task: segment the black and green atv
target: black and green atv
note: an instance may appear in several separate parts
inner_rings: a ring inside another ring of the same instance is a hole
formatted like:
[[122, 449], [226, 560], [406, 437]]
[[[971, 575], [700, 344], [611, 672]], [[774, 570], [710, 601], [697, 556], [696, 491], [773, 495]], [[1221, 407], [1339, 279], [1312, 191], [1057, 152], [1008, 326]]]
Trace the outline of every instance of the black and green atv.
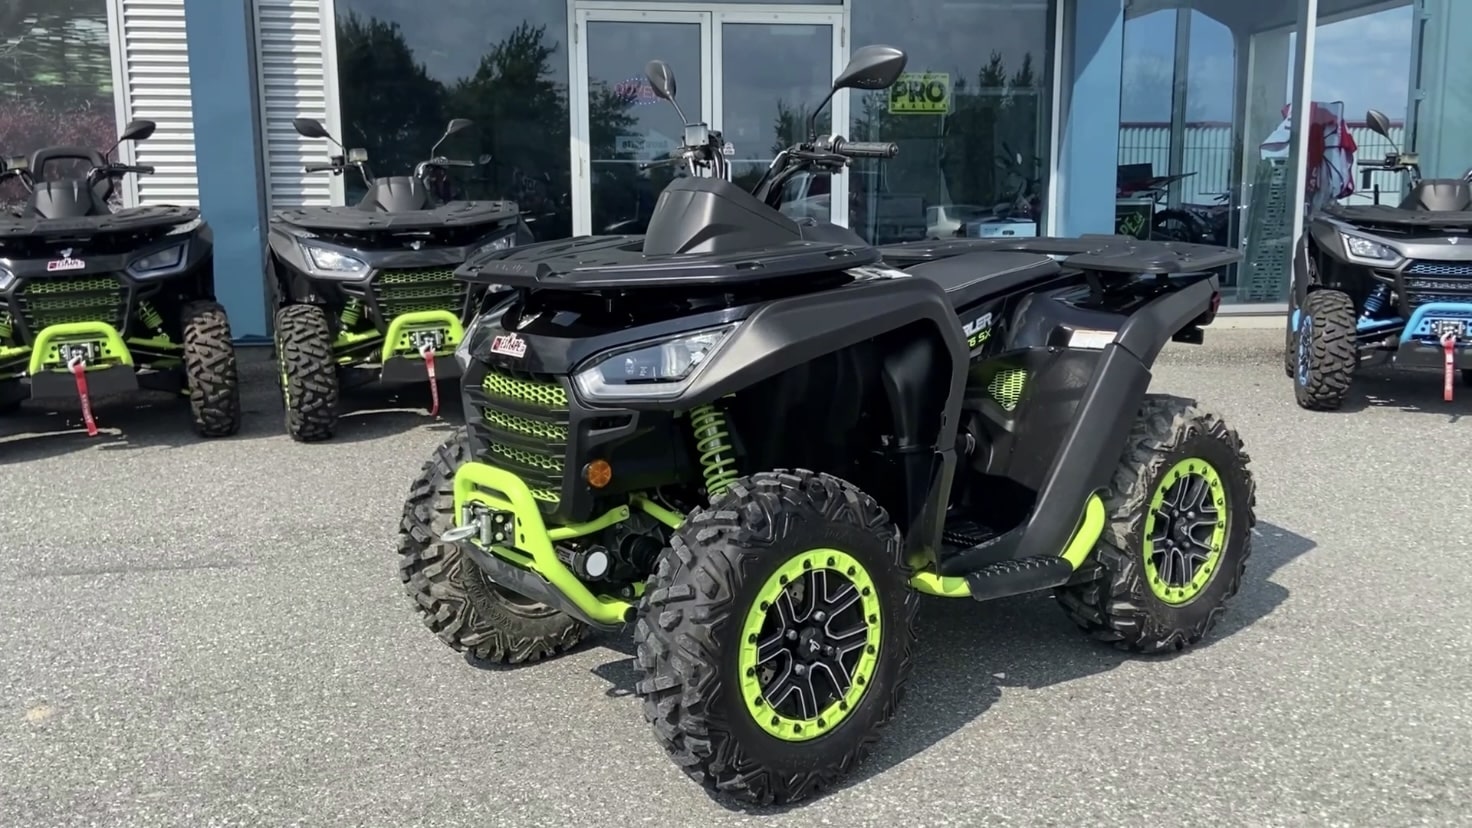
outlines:
[[[452, 200], [448, 169], [476, 167], [477, 163], [435, 155], [445, 138], [473, 125], [468, 119], [453, 119], [428, 159], [417, 164], [411, 175], [374, 178], [368, 168], [366, 150], [355, 149], [304, 169], [338, 175], [355, 166], [369, 189], [357, 205], [277, 210], [270, 220], [268, 280], [274, 305], [274, 335], [288, 434], [301, 442], [331, 439], [338, 423], [341, 388], [376, 382], [398, 385], [428, 381], [433, 401], [431, 413], [438, 414], [439, 382], [459, 377], [454, 362], [435, 360], [456, 348], [485, 288], [454, 279], [454, 270], [473, 254], [507, 249], [533, 240], [515, 202]], [[298, 117], [293, 124], [302, 136], [335, 140], [318, 121]]]
[[0, 165], [0, 180], [19, 180], [28, 198], [13, 215], [0, 216], [0, 412], [17, 408], [26, 399], [78, 398], [88, 434], [100, 433], [91, 409], [93, 397], [145, 389], [184, 394], [188, 399], [194, 431], [204, 437], [230, 436], [239, 430], [241, 411], [235, 352], [226, 311], [214, 298], [212, 232], [195, 207], [152, 205], [116, 209], [110, 204], [119, 176], [154, 173], [153, 167], [112, 162], [109, 157], [121, 142], [147, 139], [156, 129], [152, 121], [136, 120], [126, 125], [118, 142], [106, 152], [75, 146], [46, 147]]
[[[773, 206], [792, 174], [840, 171], [851, 157], [893, 157], [895, 145], [815, 136], [781, 153], [752, 194], [705, 170], [724, 170], [720, 136], [695, 123], [678, 153], [693, 173], [663, 190], [646, 236], [572, 238], [474, 258], [460, 274], [515, 289], [510, 298], [489, 300], [457, 350], [468, 424], [437, 449], [410, 488], [399, 535], [400, 574], [424, 623], [451, 647], [488, 661], [530, 662], [568, 650], [590, 629], [634, 628], [638, 693], [657, 738], [684, 770], [711, 790], [763, 803], [799, 801], [853, 769], [894, 715], [911, 670], [920, 595], [984, 600], [1051, 589], [1070, 618], [1090, 635], [1136, 653], [1173, 652], [1203, 640], [1238, 587], [1251, 548], [1255, 491], [1241, 439], [1219, 416], [1184, 399], [1147, 394], [1153, 361], [1169, 341], [1199, 343], [1220, 302], [1215, 270], [1241, 255], [1230, 249], [1118, 237], [958, 239], [872, 247], [844, 227], [785, 217]], [[886, 89], [904, 69], [903, 51], [867, 46], [834, 83], [834, 88]], [[658, 61], [646, 73], [660, 97], [673, 99], [674, 81]]]

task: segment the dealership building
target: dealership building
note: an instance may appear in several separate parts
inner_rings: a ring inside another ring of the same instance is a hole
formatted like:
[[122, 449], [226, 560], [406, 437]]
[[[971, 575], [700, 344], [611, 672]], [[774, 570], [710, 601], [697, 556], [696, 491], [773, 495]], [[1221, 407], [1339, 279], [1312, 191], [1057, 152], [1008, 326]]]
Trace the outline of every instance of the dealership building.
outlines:
[[[681, 131], [674, 109], [653, 97], [641, 74], [648, 59], [663, 58], [677, 74], [679, 105], [725, 133], [735, 179], [746, 182], [795, 136], [853, 49], [873, 42], [899, 46], [910, 56], [905, 77], [889, 92], [845, 92], [836, 97], [820, 126], [852, 139], [896, 141], [898, 158], [857, 163], [841, 176], [790, 181], [783, 210], [839, 222], [878, 243], [932, 236], [1176, 232], [1240, 247], [1245, 259], [1227, 274], [1227, 313], [1281, 313], [1287, 294], [1289, 248], [1303, 226], [1303, 205], [1349, 197], [1333, 168], [1337, 148], [1353, 143], [1360, 159], [1381, 157], [1393, 144], [1419, 152], [1427, 176], [1459, 176], [1472, 164], [1472, 52], [1451, 47], [1472, 41], [1472, 0], [813, 0], [801, 3], [578, 0], [8, 0], [0, 16], [0, 155], [21, 154], [44, 144], [110, 144], [122, 123], [138, 117], [158, 122], [153, 138], [123, 148], [124, 161], [157, 167], [157, 174], [126, 181], [123, 203], [197, 203], [215, 229], [217, 290], [246, 342], [270, 334], [262, 279], [264, 228], [274, 208], [348, 203], [363, 193], [361, 179], [303, 171], [337, 150], [293, 131], [292, 118], [315, 117], [348, 148], [363, 148], [377, 174], [402, 173], [427, 156], [450, 118], [470, 118], [476, 125], [446, 140], [442, 153], [480, 161], [459, 184], [468, 196], [518, 200], [539, 239], [628, 230], [644, 222], [667, 175], [638, 165], [667, 152]], [[1364, 129], [1364, 89], [1389, 89], [1370, 101], [1395, 124], [1389, 139]], [[1392, 193], [1402, 182], [1383, 173], [1376, 185]]]

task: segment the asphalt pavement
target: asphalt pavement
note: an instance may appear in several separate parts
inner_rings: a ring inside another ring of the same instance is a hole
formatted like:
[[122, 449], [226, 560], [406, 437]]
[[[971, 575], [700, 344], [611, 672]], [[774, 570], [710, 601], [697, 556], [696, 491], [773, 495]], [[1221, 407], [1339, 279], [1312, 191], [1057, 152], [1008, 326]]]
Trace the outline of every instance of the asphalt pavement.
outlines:
[[420, 399], [361, 395], [335, 442], [301, 446], [285, 437], [266, 364], [250, 365], [246, 431], [231, 440], [195, 440], [179, 403], [158, 395], [98, 406], [99, 438], [87, 439], [74, 410], [53, 416], [32, 408], [0, 423], [0, 826], [473, 826], [690, 825], [1365, 826], [1466, 825], [1472, 810], [1472, 577], [1467, 474], [1472, 388], [1453, 404], [1441, 403], [1439, 376], [1374, 374], [1343, 413], [1299, 411], [1279, 362], [1279, 329], [1211, 332], [1207, 347], [1169, 347], [1152, 390], [1191, 396], [1224, 412], [1245, 438], [1259, 483], [1259, 536], [1242, 591], [1208, 643], [1171, 659], [1127, 658], [1081, 637], [1046, 595], [992, 602], [926, 600], [916, 674], [898, 720], [848, 785], [795, 809], [747, 810], [710, 798], [668, 760], [643, 721], [633, 685], [629, 636], [601, 635], [565, 658], [522, 668], [473, 667], [422, 627], [396, 577], [394, 534], [409, 480], [451, 425], [427, 419]]

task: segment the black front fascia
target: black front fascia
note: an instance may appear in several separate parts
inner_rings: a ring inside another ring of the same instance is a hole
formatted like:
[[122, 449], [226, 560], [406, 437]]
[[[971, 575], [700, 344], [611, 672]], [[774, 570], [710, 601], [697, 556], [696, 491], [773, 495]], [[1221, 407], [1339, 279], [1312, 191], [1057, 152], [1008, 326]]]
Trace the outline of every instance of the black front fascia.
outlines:
[[[18, 340], [29, 345], [46, 325], [40, 324], [27, 300], [27, 293], [43, 283], [51, 283], [56, 286], [109, 279], [116, 283], [116, 287], [103, 290], [79, 288], [75, 293], [88, 297], [97, 306], [99, 315], [93, 320], [110, 324], [126, 337], [148, 334], [136, 328], [138, 306], [181, 278], [200, 279], [186, 293], [204, 295], [212, 293], [205, 266], [213, 253], [210, 238], [197, 230], [194, 234], [163, 238], [124, 253], [90, 254], [84, 245], [73, 246], [71, 257], [85, 262], [85, 267], [77, 270], [48, 272], [48, 263], [60, 259], [60, 255], [27, 259], [0, 259], [0, 267], [10, 271], [14, 277], [0, 293], [0, 311], [8, 311]], [[181, 243], [186, 245], [179, 265], [137, 277], [127, 269], [129, 264], [153, 252]]]

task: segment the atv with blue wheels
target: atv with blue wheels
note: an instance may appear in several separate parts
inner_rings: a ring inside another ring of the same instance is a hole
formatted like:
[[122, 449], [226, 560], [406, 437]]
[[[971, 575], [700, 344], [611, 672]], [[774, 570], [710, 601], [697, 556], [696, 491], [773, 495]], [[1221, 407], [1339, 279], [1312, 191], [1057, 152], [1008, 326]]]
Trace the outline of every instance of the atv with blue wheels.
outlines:
[[[1240, 437], [1217, 415], [1185, 399], [1147, 394], [1151, 364], [1168, 342], [1199, 343], [1221, 298], [1215, 270], [1241, 256], [1229, 249], [1115, 237], [958, 239], [873, 247], [842, 226], [786, 217], [776, 207], [791, 175], [840, 171], [853, 157], [893, 157], [896, 146], [815, 135], [783, 152], [750, 193], [727, 181], [721, 136], [690, 123], [677, 156], [692, 173], [665, 188], [645, 236], [584, 237], [477, 256], [459, 270], [464, 279], [509, 287], [512, 296], [488, 299], [457, 350], [467, 424], [439, 446], [410, 487], [401, 521], [400, 576], [424, 624], [452, 648], [491, 662], [534, 662], [569, 650], [590, 630], [633, 630], [638, 695], [657, 739], [684, 771], [711, 791], [760, 803], [797, 802], [840, 780], [868, 754], [900, 705], [911, 672], [921, 596], [980, 601], [1047, 590], [1086, 633], [1129, 652], [1170, 653], [1201, 641], [1238, 589], [1251, 548], [1256, 490]], [[905, 53], [885, 46], [858, 49], [833, 88], [886, 89], [905, 67]], [[660, 98], [675, 98], [670, 68], [655, 60], [645, 73]]]
[[[1458, 375], [1464, 384], [1472, 384], [1472, 170], [1457, 179], [1422, 179], [1416, 154], [1393, 150], [1382, 160], [1357, 162], [1363, 171], [1365, 189], [1371, 189], [1373, 171], [1408, 173], [1409, 193], [1395, 206], [1380, 204], [1378, 187], [1373, 205], [1329, 205], [1312, 217], [1296, 251], [1284, 353], [1285, 374], [1294, 381], [1296, 401], [1304, 409], [1325, 411], [1341, 408], [1361, 364], [1384, 362], [1403, 368], [1435, 368], [1443, 375], [1443, 398], [1450, 403]], [[1371, 109], [1366, 122], [1389, 140], [1389, 122], [1384, 115]]]
[[11, 216], [0, 217], [0, 413], [14, 410], [25, 400], [77, 399], [89, 435], [100, 433], [92, 411], [93, 398], [145, 389], [186, 396], [195, 433], [210, 438], [230, 436], [240, 429], [241, 407], [234, 346], [226, 312], [214, 296], [212, 231], [193, 207], [162, 205], [116, 208], [112, 201], [117, 179], [128, 174], [151, 175], [152, 167], [111, 162], [111, 154], [122, 142], [146, 140], [155, 130], [154, 122], [139, 119], [126, 125], [117, 143], [105, 152], [74, 146], [48, 146], [0, 164], [0, 181], [17, 179], [27, 194], [26, 202]]

